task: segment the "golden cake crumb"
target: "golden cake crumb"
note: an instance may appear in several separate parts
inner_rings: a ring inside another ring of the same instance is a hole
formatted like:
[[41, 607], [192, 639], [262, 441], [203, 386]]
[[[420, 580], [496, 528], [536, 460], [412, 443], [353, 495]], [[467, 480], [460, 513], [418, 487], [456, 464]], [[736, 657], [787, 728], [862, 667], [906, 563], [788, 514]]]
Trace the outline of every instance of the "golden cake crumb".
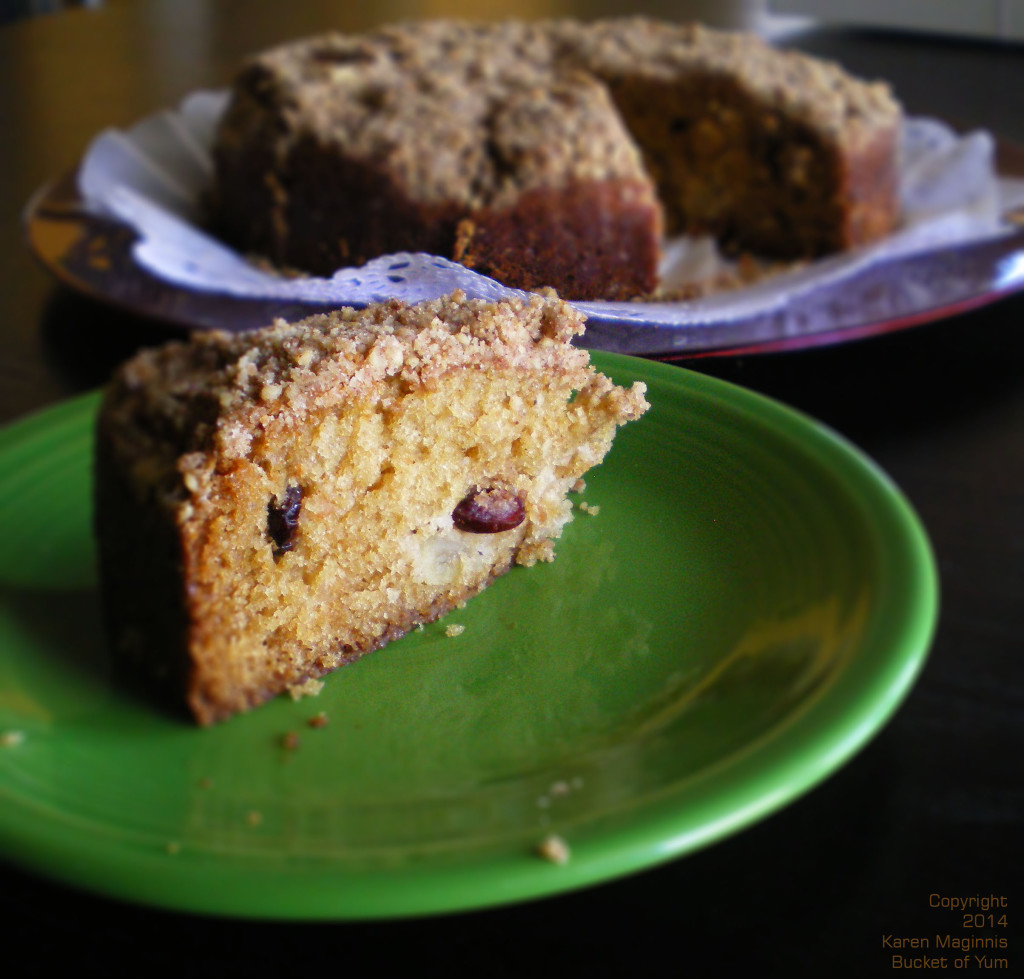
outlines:
[[571, 860], [571, 849], [562, 837], [556, 834], [550, 834], [541, 841], [537, 848], [538, 855], [549, 862], [558, 865], [565, 865]]
[[23, 743], [25, 739], [24, 732], [17, 730], [10, 730], [0, 733], [0, 748], [9, 748], [17, 746]]
[[445, 630], [445, 635], [449, 637], [456, 637], [462, 634], [465, 630], [465, 625], [459, 624], [449, 624]]
[[288, 688], [289, 694], [293, 700], [297, 701], [306, 697], [314, 697], [320, 694], [324, 686], [324, 681], [315, 679], [309, 679], [301, 683], [292, 686]]

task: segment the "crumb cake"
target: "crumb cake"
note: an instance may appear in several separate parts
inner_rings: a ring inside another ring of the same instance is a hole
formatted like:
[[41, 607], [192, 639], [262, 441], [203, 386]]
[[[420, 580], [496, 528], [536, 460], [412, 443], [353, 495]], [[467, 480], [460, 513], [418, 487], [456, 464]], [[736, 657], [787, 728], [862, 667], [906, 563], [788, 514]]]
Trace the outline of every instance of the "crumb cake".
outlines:
[[635, 17], [585, 23], [573, 20], [509, 21], [487, 24], [448, 20], [401, 23], [364, 34], [327, 34], [287, 44], [250, 59], [237, 78], [214, 144], [215, 186], [210, 200], [214, 230], [239, 248], [301, 271], [324, 275], [394, 251], [424, 251], [451, 258], [516, 288], [553, 287], [565, 299], [621, 299], [649, 295], [656, 289], [662, 238], [667, 234], [713, 235], [727, 251], [784, 259], [812, 258], [875, 240], [892, 230], [899, 217], [897, 182], [901, 110], [886, 85], [857, 80], [832, 62], [774, 48], [755, 36]]
[[95, 517], [105, 613], [115, 655], [128, 674], [160, 687], [205, 726], [246, 710], [281, 692], [295, 689], [463, 603], [512, 566], [552, 560], [554, 543], [573, 514], [568, 492], [609, 450], [617, 427], [647, 410], [643, 384], [619, 388], [590, 365], [588, 353], [571, 342], [584, 328], [582, 316], [565, 302], [540, 296], [490, 303], [454, 295], [412, 307], [393, 301], [358, 310], [346, 309], [241, 335], [210, 333], [139, 354], [120, 369], [106, 391], [97, 425]]

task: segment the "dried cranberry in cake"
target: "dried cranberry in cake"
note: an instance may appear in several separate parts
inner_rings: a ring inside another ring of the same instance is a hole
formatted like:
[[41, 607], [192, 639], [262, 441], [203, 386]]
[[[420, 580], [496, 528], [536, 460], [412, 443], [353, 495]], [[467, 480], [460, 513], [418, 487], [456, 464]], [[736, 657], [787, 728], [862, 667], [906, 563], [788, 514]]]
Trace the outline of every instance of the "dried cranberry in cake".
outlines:
[[520, 496], [506, 488], [499, 487], [484, 489], [474, 487], [455, 508], [452, 515], [454, 525], [456, 529], [471, 533], [486, 534], [503, 532], [513, 529], [521, 524], [525, 518], [526, 512], [525, 502]]
[[274, 556], [277, 557], [294, 547], [303, 495], [301, 487], [289, 484], [282, 499], [275, 497], [267, 506], [267, 531], [274, 544]]

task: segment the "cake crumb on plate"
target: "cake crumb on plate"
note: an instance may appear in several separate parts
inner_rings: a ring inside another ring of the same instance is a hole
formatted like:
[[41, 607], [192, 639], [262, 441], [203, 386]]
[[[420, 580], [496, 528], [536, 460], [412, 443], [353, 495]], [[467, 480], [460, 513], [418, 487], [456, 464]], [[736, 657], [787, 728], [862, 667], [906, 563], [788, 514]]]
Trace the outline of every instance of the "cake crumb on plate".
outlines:
[[298, 749], [301, 743], [301, 740], [297, 732], [293, 731], [288, 731], [281, 737], [281, 746], [285, 749], [291, 751]]
[[301, 683], [295, 684], [287, 689], [292, 699], [296, 701], [305, 697], [317, 696], [322, 690], [324, 686], [324, 681], [315, 679], [309, 679]]
[[559, 865], [564, 865], [568, 863], [571, 857], [571, 851], [565, 840], [556, 834], [550, 834], [541, 841], [537, 848], [538, 855], [549, 862]]

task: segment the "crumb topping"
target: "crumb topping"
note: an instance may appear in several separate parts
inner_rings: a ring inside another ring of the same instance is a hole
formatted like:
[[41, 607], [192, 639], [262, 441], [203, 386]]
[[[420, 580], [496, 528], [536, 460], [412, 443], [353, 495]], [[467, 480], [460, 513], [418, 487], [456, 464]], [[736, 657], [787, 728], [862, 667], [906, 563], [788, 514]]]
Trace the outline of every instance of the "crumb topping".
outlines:
[[[257, 119], [266, 105], [273, 105], [293, 123], [285, 143], [328, 140], [342, 145], [353, 158], [380, 161], [422, 200], [457, 201], [472, 207], [500, 203], [513, 181], [518, 189], [559, 185], [570, 179], [644, 179], [640, 156], [614, 111], [608, 87], [625, 75], [669, 78], [685, 70], [729, 76], [754, 98], [766, 98], [840, 140], [860, 140], [869, 120], [896, 120], [900, 111], [887, 85], [853, 78], [832, 62], [774, 48], [754, 35], [626, 16], [587, 23], [569, 19], [483, 23], [446, 19], [397, 23], [366, 34], [333, 34], [292, 42], [253, 57], [240, 76], [226, 134], [245, 132], [245, 118]], [[562, 133], [564, 140], [550, 140], [551, 132]]]
[[162, 484], [163, 492], [173, 492], [180, 476], [190, 494], [196, 492], [207, 449], [215, 442], [226, 458], [244, 458], [263, 418], [294, 415], [355, 400], [374, 391], [391, 389], [393, 399], [415, 388], [431, 386], [449, 371], [469, 364], [542, 369], [587, 369], [589, 354], [571, 346], [571, 339], [584, 331], [584, 316], [564, 301], [538, 295], [495, 303], [468, 299], [458, 291], [440, 299], [411, 306], [393, 299], [363, 310], [344, 308], [291, 324], [281, 320], [263, 329], [240, 334], [212, 331], [141, 354], [125, 365], [115, 379], [107, 399], [119, 416], [130, 423], [120, 427], [138, 442], [136, 453], [145, 465], [164, 465], [164, 473], [139, 474], [141, 483]]

